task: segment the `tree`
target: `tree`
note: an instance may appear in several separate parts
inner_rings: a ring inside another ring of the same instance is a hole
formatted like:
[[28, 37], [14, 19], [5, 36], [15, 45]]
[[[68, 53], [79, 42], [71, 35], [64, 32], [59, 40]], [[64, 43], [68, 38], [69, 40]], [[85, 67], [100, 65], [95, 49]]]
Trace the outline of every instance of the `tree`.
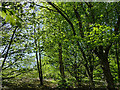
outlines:
[[[114, 4], [112, 3], [108, 4], [104, 3], [105, 6], [101, 5], [103, 4], [97, 3], [78, 3], [80, 4], [76, 3], [78, 4], [74, 5], [74, 11], [78, 22], [79, 28], [80, 33], [79, 34], [83, 40], [85, 37], [83, 31], [87, 30], [85, 28], [86, 25], [83, 22], [88, 23], [87, 25], [91, 25], [87, 28], [94, 28], [93, 29], [94, 31], [95, 29], [94, 30], [95, 27], [99, 27], [96, 29], [101, 30], [101, 28], [98, 28], [102, 26], [98, 25], [95, 24], [99, 23], [101, 24], [104, 25], [103, 22], [107, 23], [106, 28], [108, 24], [109, 25], [113, 25], [111, 26], [114, 27], [114, 21], [115, 21], [117, 20], [113, 18], [113, 22], [112, 23], [108, 22], [111, 21], [108, 19], [112, 17], [111, 16], [109, 17], [107, 16], [107, 21], [104, 21], [105, 20], [102, 16], [104, 15], [102, 11], [101, 12], [96, 14], [96, 16], [93, 12], [93, 10], [95, 11], [96, 9], [100, 10], [100, 7], [103, 7], [103, 11], [104, 9], [106, 10], [105, 14], [112, 13], [110, 14], [117, 15], [115, 14], [117, 13], [113, 14], [114, 12], [113, 10], [118, 6], [114, 7], [113, 5], [116, 5], [116, 3]], [[110, 48], [111, 47], [113, 42], [112, 43], [112, 39], [111, 41], [107, 43], [107, 47], [106, 45], [101, 45], [100, 44], [98, 41], [95, 45], [95, 48], [91, 48], [93, 47], [93, 44], [91, 45], [92, 47], [90, 47], [99, 58], [101, 61], [102, 68], [104, 73], [104, 75], [108, 84], [108, 88], [111, 89], [109, 88], [114, 88], [113, 78], [111, 74], [108, 60], [108, 56]], [[72, 20], [72, 18], [68, 18], [69, 16], [70, 15], [66, 15], [70, 13], [70, 12], [66, 14], [67, 13], [66, 12], [62, 10], [63, 6], [62, 5], [57, 3], [60, 7], [59, 8], [56, 4], [49, 2], [47, 3], [50, 4], [68, 23], [71, 27], [72, 32], [73, 30], [73, 35], [76, 36], [77, 36], [75, 29], [76, 29], [74, 23], [70, 20]], [[105, 38], [104, 35], [106, 34], [104, 34], [105, 32], [108, 33], [107, 30], [108, 30], [112, 31], [110, 32], [112, 34], [109, 34], [114, 36], [113, 34], [112, 27], [111, 30], [108, 28], [107, 27], [103, 33], [99, 39], [100, 39], [100, 42], [104, 44], [103, 39], [107, 39], [110, 37]], [[78, 45], [81, 52], [85, 60], [87, 61], [86, 54], [83, 49], [82, 49], [80, 44], [79, 41], [76, 41], [77, 45]], [[87, 10], [88, 11], [82, 13], [84, 13], [83, 15], [85, 18], [86, 19], [79, 17], [83, 14], [79, 15], [80, 12], [81, 14], [82, 10], [79, 12], [78, 12], [76, 8], [77, 8], [82, 6], [83, 10]], [[113, 9], [111, 8], [110, 10], [106, 9], [109, 5], [112, 5], [110, 6], [114, 8]], [[99, 4], [100, 4], [99, 7], [95, 7]], [[94, 41], [90, 41], [86, 40], [91, 43]], [[94, 25], [91, 27], [92, 23]], [[89, 21], [84, 21], [84, 20], [88, 20]], [[63, 5], [67, 5], [66, 3]], [[95, 31], [94, 36], [96, 33]], [[100, 35], [100, 33], [97, 34]], [[94, 40], [97, 41], [97, 40], [98, 39]], [[109, 11], [111, 11], [112, 9], [112, 12]], [[89, 33], [88, 30], [87, 32]], [[102, 13], [103, 15], [101, 15]], [[93, 33], [92, 31], [91, 33]], [[99, 45], [97, 45], [98, 43]], [[105, 28], [104, 26], [103, 27]]]
[[[72, 2], [66, 3], [62, 2], [56, 3], [50, 2], [46, 2], [38, 4], [33, 2], [25, 3], [27, 2], [15, 3], [9, 3], [5, 2], [3, 5], [3, 10], [4, 11], [0, 12], [3, 20], [2, 26], [0, 28], [4, 28], [3, 34], [2, 51], [2, 55], [1, 55], [4, 59], [2, 67], [4, 78], [12, 78], [12, 75], [15, 75], [15, 77], [20, 74], [23, 74], [30, 71], [35, 68], [37, 70], [38, 68], [39, 77], [41, 85], [43, 85], [43, 79], [48, 77], [56, 79], [60, 79], [58, 83], [60, 87], [71, 87], [71, 83], [74, 81], [75, 85], [73, 87], [76, 85], [80, 88], [83, 86], [83, 81], [89, 81], [89, 88], [96, 88], [96, 82], [101, 80], [107, 83], [107, 89], [115, 89], [115, 85], [117, 80], [119, 81], [120, 76], [119, 49], [119, 42], [120, 16], [119, 10], [120, 4], [118, 3], [104, 3], [94, 2], [96, 3], [90, 2]], [[35, 59], [35, 55], [37, 63], [34, 63]], [[9, 28], [6, 28], [8, 24]]]

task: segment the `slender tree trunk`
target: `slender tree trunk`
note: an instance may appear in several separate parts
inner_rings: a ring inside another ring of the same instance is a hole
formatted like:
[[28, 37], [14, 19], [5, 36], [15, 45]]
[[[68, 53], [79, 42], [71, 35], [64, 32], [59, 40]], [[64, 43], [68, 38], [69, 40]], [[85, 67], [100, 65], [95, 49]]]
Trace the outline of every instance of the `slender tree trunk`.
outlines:
[[[90, 61], [89, 59], [90, 65], [90, 79], [91, 87], [94, 88], [95, 86], [93, 79], [93, 74], [94, 66], [94, 62], [93, 64], [94, 60], [94, 56], [92, 54], [92, 58], [90, 55]], [[92, 60], [93, 58], [93, 61]]]
[[90, 85], [92, 89], [93, 88], [95, 87], [93, 79], [93, 71], [92, 71], [89, 77], [90, 77], [89, 81], [90, 79], [90, 84], [92, 85]]
[[39, 56], [40, 68], [40, 80], [42, 86], [43, 84], [43, 80], [42, 67], [41, 56], [41, 52], [40, 45], [39, 43]]
[[[78, 83], [78, 87], [81, 87], [81, 80], [78, 72], [79, 72], [76, 60], [75, 59], [75, 64], [73, 64], [74, 72], [76, 80]], [[75, 54], [74, 56], [76, 56]]]
[[13, 38], [18, 27], [15, 27], [15, 30], [14, 30], [10, 41], [9, 44], [8, 48], [3, 61], [1, 66], [0, 67], [0, 72], [1, 72], [5, 62], [9, 51], [11, 45], [13, 40]]
[[[39, 63], [37, 50], [36, 51], [36, 55], [37, 65], [39, 76], [39, 81], [40, 79], [40, 72]], [[37, 44], [36, 43], [36, 45], [37, 45]], [[37, 48], [37, 47], [36, 46], [36, 48]], [[40, 82], [41, 84], [41, 81]]]
[[93, 80], [93, 71], [90, 70], [89, 74], [90, 73], [89, 75], [90, 87], [93, 88], [95, 87]]
[[[93, 88], [95, 87], [93, 79], [93, 74], [94, 62], [93, 64], [94, 60], [94, 57], [92, 52], [91, 54], [92, 50], [91, 50], [89, 51], [88, 52], [88, 58], [89, 64], [88, 69], [85, 70], [87, 70], [90, 83], [90, 87]], [[88, 65], [88, 64], [87, 63], [87, 65]]]
[[62, 59], [62, 46], [60, 42], [59, 45], [59, 58], [60, 70], [61, 76], [64, 82], [65, 76], [64, 71], [64, 67]]
[[90, 70], [89, 69], [87, 65], [88, 64], [85, 65], [88, 76], [90, 83], [90, 87], [93, 88], [94, 88], [93, 77], [93, 69], [92, 71]]
[[[36, 38], [34, 38], [35, 40], [35, 44], [36, 50], [35, 48], [36, 55], [37, 65], [39, 76], [39, 80], [41, 80], [40, 77], [40, 70], [39, 65], [38, 54], [37, 49], [38, 47]], [[36, 32], [34, 27], [34, 35], [36, 35]], [[41, 81], [40, 82], [41, 84]]]
[[76, 80], [78, 83], [78, 87], [81, 87], [81, 80], [78, 75], [77, 73], [75, 76]]

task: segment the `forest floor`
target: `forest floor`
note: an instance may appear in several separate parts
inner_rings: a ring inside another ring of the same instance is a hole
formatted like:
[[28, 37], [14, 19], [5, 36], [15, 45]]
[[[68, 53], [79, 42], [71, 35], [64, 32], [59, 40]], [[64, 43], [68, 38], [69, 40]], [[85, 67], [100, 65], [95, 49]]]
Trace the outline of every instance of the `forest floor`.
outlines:
[[21, 78], [23, 79], [18, 79], [4, 80], [2, 84], [3, 88], [2, 90], [27, 90], [25, 89], [30, 90], [49, 90], [53, 88], [57, 87], [57, 83], [56, 85], [55, 82], [54, 83], [51, 79], [45, 80], [44, 81], [44, 85], [42, 86], [40, 86], [40, 82], [39, 79], [34, 79], [36, 78], [32, 79], [27, 79], [29, 78], [25, 79], [27, 78]]
[[[4, 80], [2, 84], [3, 87], [2, 90], [107, 90], [105, 87], [100, 87], [100, 85], [98, 89], [98, 87], [93, 89], [90, 89], [89, 86], [90, 85], [86, 85], [80, 88], [74, 88], [72, 87], [68, 88], [64, 89], [66, 88], [62, 89], [64, 88], [58, 88], [58, 85], [56, 81], [53, 80], [55, 79], [45, 79], [44, 81], [44, 85], [40, 86], [40, 82], [39, 79], [34, 79], [36, 78], [32, 79], [24, 78], [22, 79], [18, 79]], [[118, 90], [120, 89], [115, 89]]]

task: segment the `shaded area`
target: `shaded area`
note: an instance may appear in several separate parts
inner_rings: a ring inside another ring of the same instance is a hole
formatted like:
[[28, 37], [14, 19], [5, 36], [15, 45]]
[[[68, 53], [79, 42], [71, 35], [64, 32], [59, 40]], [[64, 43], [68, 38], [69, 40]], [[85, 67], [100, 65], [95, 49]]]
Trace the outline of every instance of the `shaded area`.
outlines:
[[[44, 85], [41, 86], [39, 83], [39, 79], [34, 78], [32, 79], [22, 78], [24, 79], [18, 79], [4, 80], [3, 82], [3, 86], [2, 90], [108, 90], [104, 87], [102, 87], [102, 83], [103, 85], [102, 81], [101, 83], [98, 83], [98, 87], [97, 87], [93, 89], [91, 89], [87, 83], [87, 82], [83, 84], [80, 88], [72, 87], [67, 87], [67, 86], [64, 88], [57, 88], [60, 86], [56, 83], [58, 82], [56, 82], [52, 79], [45, 79], [44, 81]], [[117, 87], [116, 90], [118, 90]]]

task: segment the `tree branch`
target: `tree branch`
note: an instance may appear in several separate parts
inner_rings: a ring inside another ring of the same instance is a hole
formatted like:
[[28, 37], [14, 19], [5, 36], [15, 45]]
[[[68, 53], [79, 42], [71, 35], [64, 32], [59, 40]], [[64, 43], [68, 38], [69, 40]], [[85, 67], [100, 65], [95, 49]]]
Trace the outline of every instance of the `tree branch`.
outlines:
[[51, 11], [58, 12], [54, 10], [47, 7], [46, 7], [36, 4], [36, 6], [40, 6], [40, 7], [48, 9], [50, 11]]
[[79, 24], [80, 34], [83, 39], [84, 35], [84, 34], [82, 30], [82, 25], [81, 18], [76, 8], [75, 9], [75, 5], [74, 4], [74, 8], [73, 8], [77, 19], [78, 19]]
[[[2, 52], [2, 55], [4, 53], [8, 45], [7, 44]], [[2, 56], [1, 55], [1, 57], [2, 57]]]
[[16, 75], [11, 77], [3, 77], [2, 80], [15, 78], [16, 77], [22, 74], [20, 73]]
[[13, 62], [13, 63], [2, 69], [3, 70], [4, 70], [10, 67], [11, 66], [21, 58], [21, 55], [20, 57]]
[[15, 27], [15, 30], [14, 30], [10, 41], [9, 44], [6, 54], [2, 63], [1, 67], [0, 68], [0, 72], [1, 72], [5, 62], [9, 51], [11, 45], [13, 40], [13, 38], [18, 27]]
[[58, 11], [58, 13], [60, 13], [66, 20], [70, 25], [72, 29], [74, 35], [76, 35], [73, 24], [68, 17], [66, 17], [62, 11], [58, 8], [57, 7], [54, 3], [48, 2], [46, 3], [48, 3]]
[[[20, 51], [24, 51], [28, 48], [23, 48], [25, 49], [20, 49], [16, 51], [10, 52], [9, 56], [10, 55], [11, 55], [15, 53], [22, 52]], [[7, 52], [1, 56], [2, 57], [4, 57], [5, 56]]]

